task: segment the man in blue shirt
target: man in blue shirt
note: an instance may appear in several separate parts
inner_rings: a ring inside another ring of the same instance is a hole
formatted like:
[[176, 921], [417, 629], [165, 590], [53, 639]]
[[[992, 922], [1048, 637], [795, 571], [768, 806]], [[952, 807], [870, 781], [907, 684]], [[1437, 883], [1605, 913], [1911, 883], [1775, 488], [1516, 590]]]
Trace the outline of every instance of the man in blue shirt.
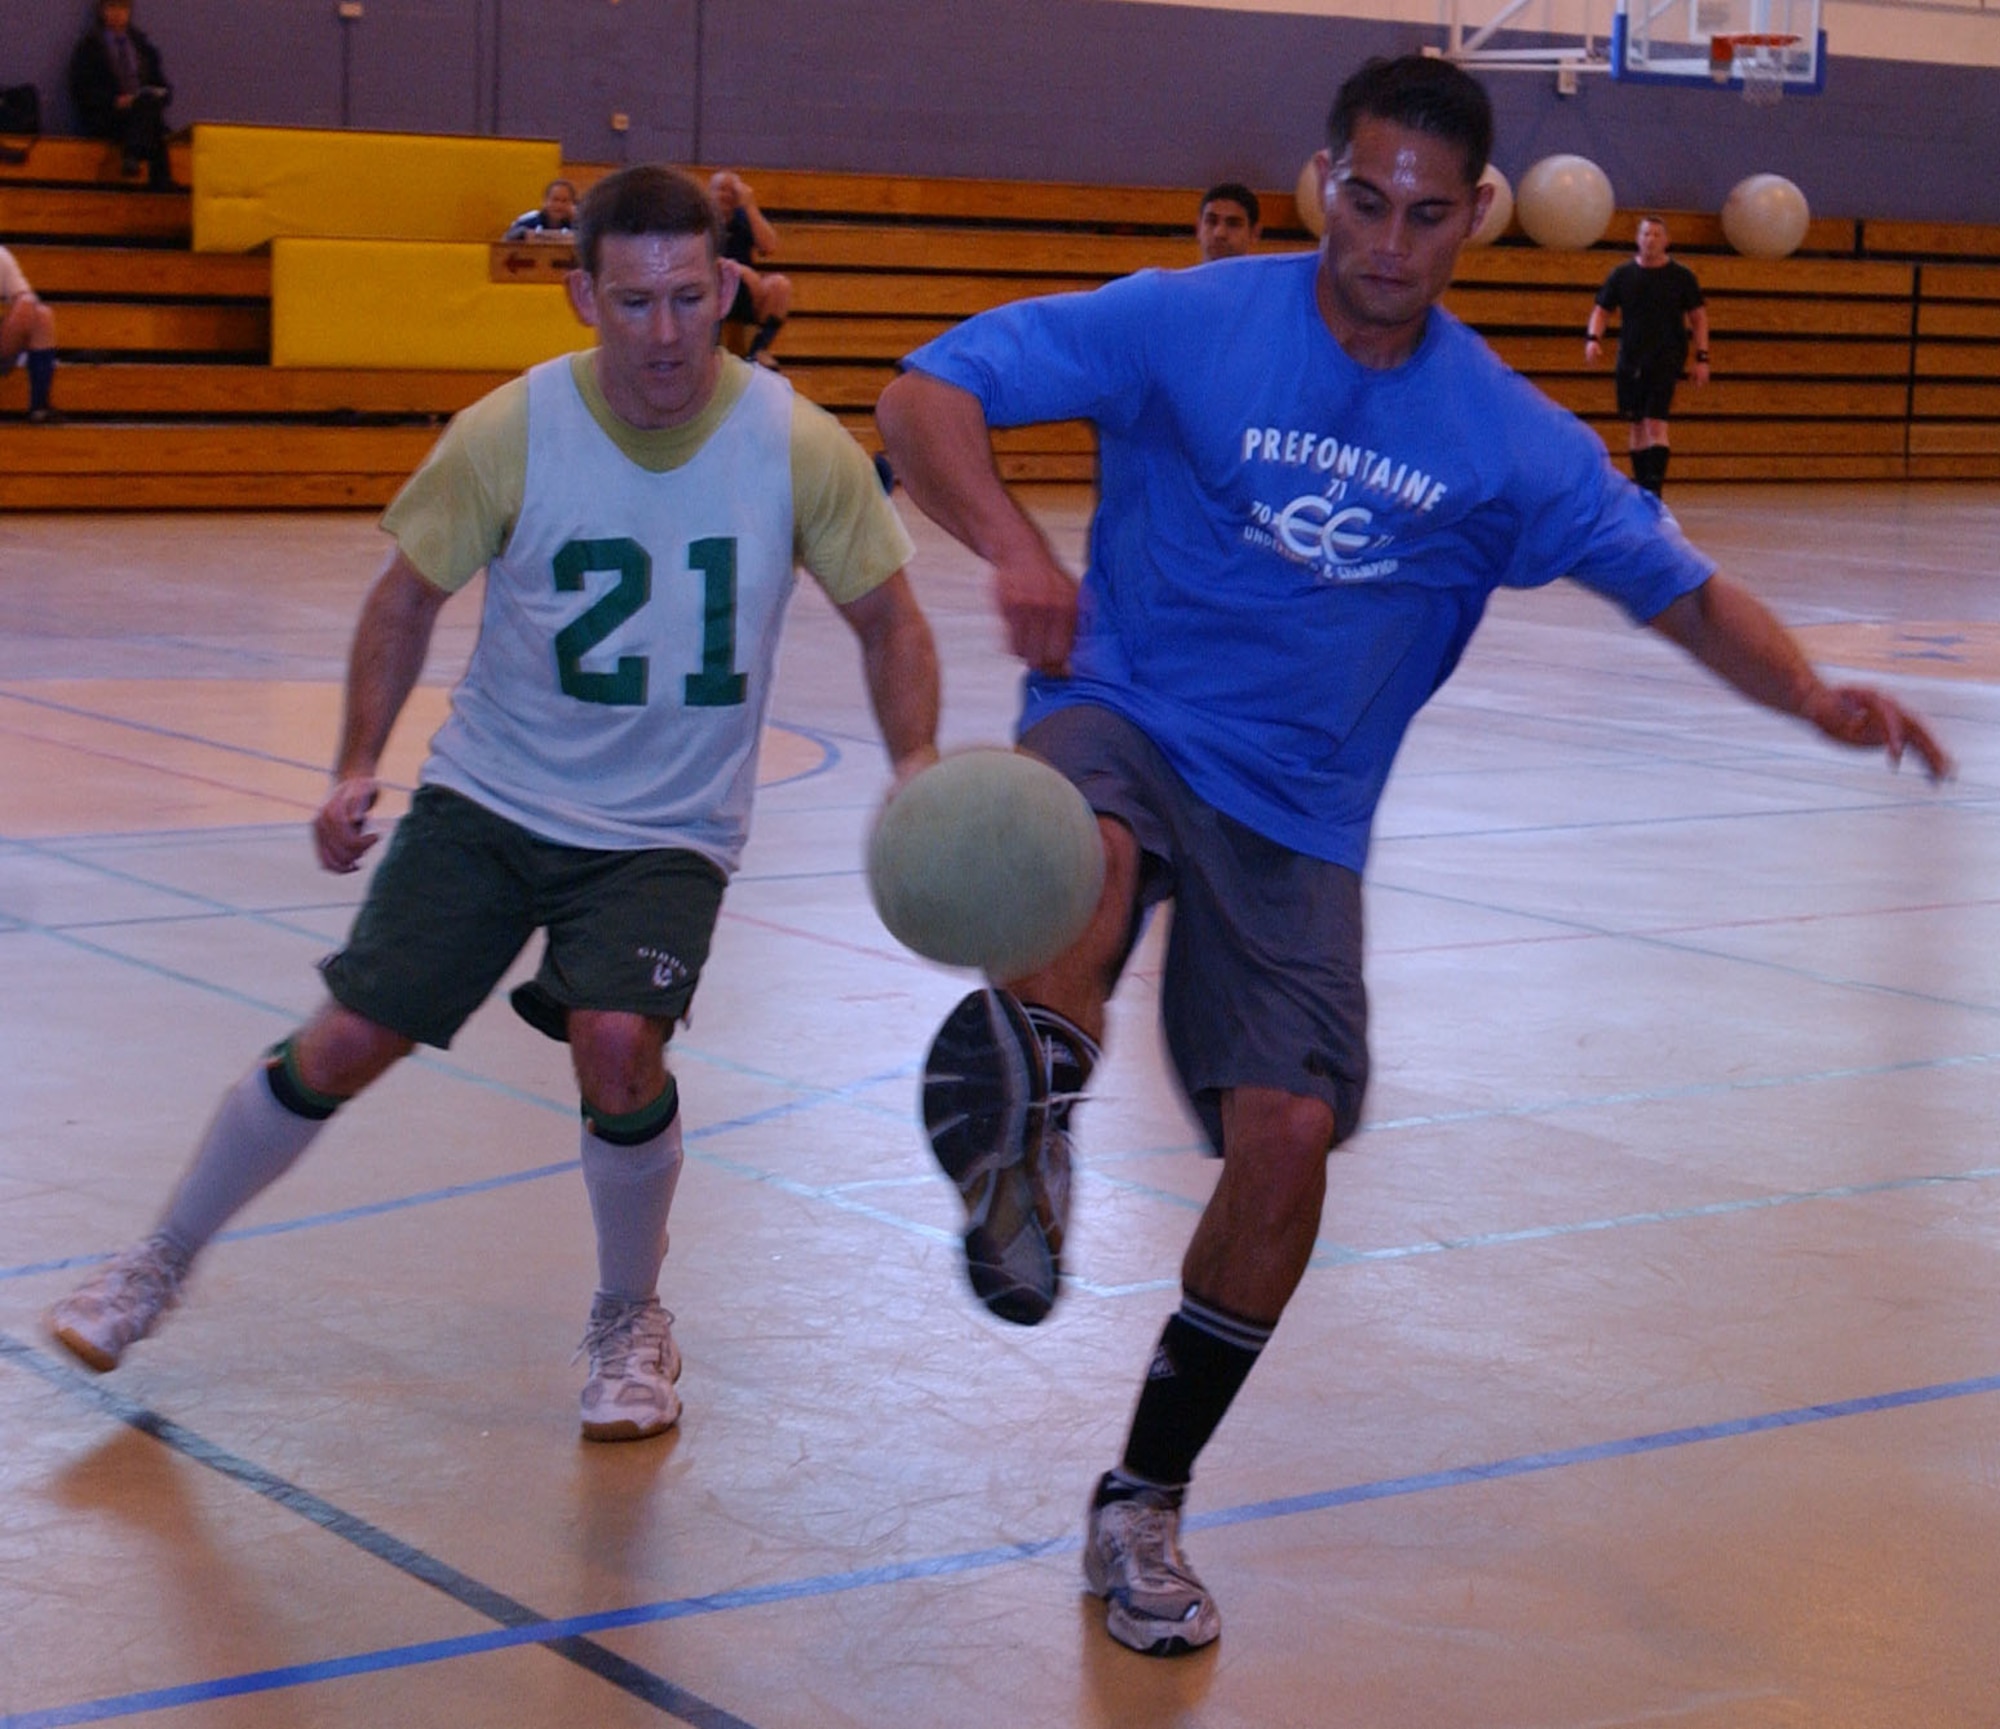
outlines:
[[[1373, 814], [1404, 729], [1455, 667], [1492, 591], [1572, 576], [1674, 641], [1748, 696], [1851, 746], [1915, 751], [1934, 777], [1951, 762], [1923, 725], [1875, 690], [1825, 685], [1772, 614], [1689, 545], [1657, 501], [1617, 475], [1597, 437], [1503, 365], [1437, 302], [1485, 208], [1492, 111], [1479, 84], [1443, 60], [1372, 61], [1341, 88], [1318, 162], [1326, 224], [1318, 254], [1239, 259], [994, 310], [916, 352], [877, 408], [889, 452], [918, 506], [993, 566], [999, 609], [1029, 675], [1020, 742], [1078, 783], [1100, 818], [1107, 878], [1096, 918], [1074, 948], [1041, 973], [967, 996], [942, 1026], [927, 1063], [922, 1108], [935, 1153], [966, 1199], [968, 1274], [996, 1315], [1032, 1323], [1055, 1301], [1069, 1182], [1069, 1115], [1096, 1059], [1106, 1003], [1149, 906], [1175, 900], [1161, 1012], [1176, 1073], [1225, 1164], [1182, 1263], [1183, 1300], [1151, 1359], [1123, 1458], [1093, 1495], [1083, 1567], [1115, 1639], [1156, 1655], [1204, 1646], [1220, 1632], [1216, 1605], [1179, 1550], [1179, 1507], [1193, 1468], [1303, 1274], [1320, 1224], [1329, 1151], [1357, 1127], [1367, 1075], [1359, 886]], [[1080, 588], [998, 479], [988, 429], [1078, 416], [1096, 423], [1101, 495]]]

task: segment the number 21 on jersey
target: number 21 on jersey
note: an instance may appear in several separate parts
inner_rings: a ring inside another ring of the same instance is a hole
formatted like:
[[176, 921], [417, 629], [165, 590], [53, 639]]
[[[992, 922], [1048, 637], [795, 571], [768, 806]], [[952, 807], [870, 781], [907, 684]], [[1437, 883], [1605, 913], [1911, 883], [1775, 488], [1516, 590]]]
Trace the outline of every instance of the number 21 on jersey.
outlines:
[[[649, 661], [644, 655], [622, 655], [609, 670], [589, 670], [582, 664], [587, 656], [652, 600], [652, 560], [644, 548], [630, 537], [566, 542], [552, 563], [558, 593], [582, 593], [587, 573], [613, 573], [617, 582], [555, 635], [554, 644], [560, 688], [578, 700], [612, 706], [642, 706], [648, 701]], [[701, 660], [699, 670], [684, 675], [683, 700], [688, 707], [728, 707], [746, 701], [747, 677], [734, 669], [737, 590], [737, 543], [733, 537], [695, 539], [688, 547], [687, 566], [703, 583]]]

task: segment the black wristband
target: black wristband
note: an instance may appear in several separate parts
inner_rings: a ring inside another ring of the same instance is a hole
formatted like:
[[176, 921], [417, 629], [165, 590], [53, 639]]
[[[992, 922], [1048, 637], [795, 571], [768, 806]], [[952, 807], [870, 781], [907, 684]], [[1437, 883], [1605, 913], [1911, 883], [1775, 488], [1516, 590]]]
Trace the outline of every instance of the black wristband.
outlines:
[[1704, 364], [1708, 363], [1710, 358], [1709, 351], [1705, 349], [1700, 349], [1695, 352], [1694, 358], [1696, 362]]
[[1601, 338], [1598, 334], [1590, 330], [1586, 330], [1586, 342], [1600, 342]]

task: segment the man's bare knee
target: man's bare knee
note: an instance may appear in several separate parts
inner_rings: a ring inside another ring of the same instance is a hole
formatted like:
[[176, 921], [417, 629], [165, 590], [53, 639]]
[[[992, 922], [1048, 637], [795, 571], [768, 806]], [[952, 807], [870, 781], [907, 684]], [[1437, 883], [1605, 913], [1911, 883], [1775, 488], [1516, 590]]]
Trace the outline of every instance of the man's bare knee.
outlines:
[[594, 1109], [616, 1117], [630, 1114], [656, 1099], [666, 1083], [663, 1053], [668, 1027], [664, 1020], [627, 1012], [572, 1010], [568, 1026], [573, 1065], [581, 1096]]
[[414, 1048], [414, 1041], [336, 1003], [326, 1003], [292, 1039], [292, 1058], [299, 1080], [314, 1092], [333, 1098], [353, 1098]]

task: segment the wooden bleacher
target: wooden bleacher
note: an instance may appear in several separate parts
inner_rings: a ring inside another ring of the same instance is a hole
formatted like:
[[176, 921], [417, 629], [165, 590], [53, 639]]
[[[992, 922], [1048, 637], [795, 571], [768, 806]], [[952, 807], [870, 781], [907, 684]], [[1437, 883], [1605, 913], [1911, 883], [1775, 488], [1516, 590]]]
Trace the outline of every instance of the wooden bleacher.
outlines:
[[[16, 418], [25, 405], [25, 376], [17, 371], [0, 382], [0, 506], [23, 509], [362, 507], [381, 504], [428, 450], [440, 420], [500, 381], [494, 374], [278, 371], [270, 367], [269, 257], [191, 253], [187, 194], [152, 193], [122, 180], [115, 150], [93, 141], [44, 138], [23, 163], [0, 165], [0, 238], [56, 312], [63, 360], [57, 382], [58, 425], [27, 427]], [[187, 179], [186, 150], [176, 147], [176, 178]]]
[[[190, 253], [188, 198], [124, 185], [105, 145], [44, 139], [22, 164], [0, 165], [0, 237], [56, 309], [63, 354], [54, 427], [20, 424], [25, 378], [0, 379], [0, 505], [23, 508], [375, 506], [386, 500], [430, 444], [440, 420], [500, 381], [492, 372], [272, 368], [269, 363], [270, 265], [267, 256]], [[1670, 212], [1676, 249], [1700, 274], [1710, 303], [1716, 382], [1682, 389], [1675, 406], [1676, 480], [2000, 479], [2000, 228], [1817, 219], [1793, 258], [1761, 263], [1729, 252], [1713, 215]], [[1194, 191], [759, 170], [751, 178], [783, 241], [774, 266], [794, 278], [796, 307], [776, 350], [794, 384], [874, 446], [871, 407], [900, 355], [970, 313], [1026, 295], [1090, 287], [1137, 268], [1190, 263]], [[1629, 213], [1596, 250], [1549, 253], [1513, 238], [1466, 254], [1446, 303], [1488, 336], [1502, 355], [1623, 450], [1607, 367], [1585, 367], [1580, 332], [1590, 296], [1630, 239]], [[997, 439], [1003, 472], [1016, 480], [1088, 480], [1093, 462], [1090, 431], [1075, 424], [1008, 431]], [[1288, 190], [1265, 193], [1268, 245], [1305, 247]]]

